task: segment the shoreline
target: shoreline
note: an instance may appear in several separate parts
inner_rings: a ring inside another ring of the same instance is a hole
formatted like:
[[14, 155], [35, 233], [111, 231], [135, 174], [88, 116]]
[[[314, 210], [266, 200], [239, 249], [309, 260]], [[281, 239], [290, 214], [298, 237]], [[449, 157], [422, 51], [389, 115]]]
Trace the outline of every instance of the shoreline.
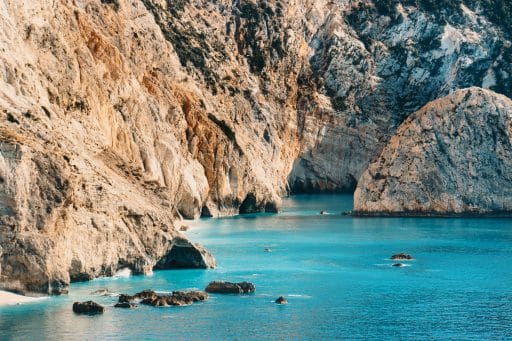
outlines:
[[17, 305], [36, 302], [40, 300], [47, 298], [45, 297], [30, 297], [21, 295], [6, 291], [0, 290], [0, 307], [8, 306]]

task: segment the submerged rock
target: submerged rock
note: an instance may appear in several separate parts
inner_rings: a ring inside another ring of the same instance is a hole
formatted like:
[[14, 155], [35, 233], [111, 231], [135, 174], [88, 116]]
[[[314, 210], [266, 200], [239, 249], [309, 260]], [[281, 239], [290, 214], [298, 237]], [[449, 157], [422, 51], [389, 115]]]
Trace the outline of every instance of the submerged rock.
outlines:
[[512, 100], [488, 90], [477, 88], [471, 88], [457, 91], [443, 98], [433, 101], [411, 116], [403, 123], [376, 161], [372, 163], [361, 177], [354, 195], [354, 210], [356, 214], [417, 215], [492, 214], [512, 214], [512, 133]]
[[96, 295], [107, 296], [111, 293], [110, 292], [107, 288], [103, 288], [99, 289], [93, 292], [91, 292], [92, 295]]
[[73, 312], [77, 314], [101, 314], [105, 311], [104, 307], [92, 301], [87, 301], [85, 302], [74, 302], [73, 307]]
[[404, 267], [404, 264], [400, 263], [395, 263], [391, 266], [396, 267]]
[[390, 257], [391, 260], [411, 260], [414, 258], [410, 255], [405, 253], [398, 253], [400, 254], [395, 254]]
[[278, 297], [275, 301], [275, 303], [280, 304], [286, 304], [289, 302], [282, 296]]
[[255, 292], [256, 288], [255, 288], [254, 284], [247, 282], [234, 283], [230, 282], [218, 281], [214, 281], [209, 283], [205, 290], [205, 291], [210, 293], [233, 294], [242, 294], [251, 293]]

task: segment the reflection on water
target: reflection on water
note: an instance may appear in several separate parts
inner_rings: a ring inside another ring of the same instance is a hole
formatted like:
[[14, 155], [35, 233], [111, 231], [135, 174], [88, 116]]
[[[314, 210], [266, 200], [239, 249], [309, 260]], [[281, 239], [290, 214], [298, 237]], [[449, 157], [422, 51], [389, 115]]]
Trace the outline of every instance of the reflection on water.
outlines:
[[[43, 339], [138, 339], [222, 340], [301, 339], [322, 340], [347, 339], [512, 339], [512, 219], [374, 218], [355, 218], [339, 215], [352, 208], [352, 197], [343, 195], [295, 196], [286, 200], [283, 213], [278, 215], [256, 215], [194, 222], [188, 234], [193, 240], [204, 243], [216, 256], [219, 267], [210, 271], [196, 270], [160, 271], [150, 277], [136, 276], [102, 279], [72, 285], [71, 295], [52, 298], [43, 302], [21, 306], [0, 308], [0, 339], [38, 340]], [[248, 280], [256, 284], [257, 294], [242, 297], [214, 295], [206, 302], [187, 307], [173, 308], [140, 307], [134, 310], [117, 310], [113, 308], [115, 297], [93, 296], [90, 292], [107, 287], [111, 292], [130, 293], [150, 288], [160, 291], [192, 288], [203, 289], [209, 281], [218, 279], [235, 281]], [[72, 301], [92, 299], [108, 307], [104, 316], [91, 317], [74, 315], [71, 310]], [[396, 268], [388, 257], [397, 252], [408, 252], [416, 258], [405, 267]], [[283, 294], [290, 304], [284, 306], [276, 305], [273, 300]], [[321, 209], [333, 214], [320, 215]]]

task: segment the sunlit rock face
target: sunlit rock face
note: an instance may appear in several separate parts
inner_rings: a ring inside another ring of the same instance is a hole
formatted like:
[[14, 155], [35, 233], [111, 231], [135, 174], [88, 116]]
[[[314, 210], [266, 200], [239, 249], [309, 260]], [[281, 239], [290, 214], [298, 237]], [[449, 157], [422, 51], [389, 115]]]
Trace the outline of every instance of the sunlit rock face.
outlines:
[[[473, 84], [510, 95], [509, 67], [511, 60], [508, 19], [499, 18], [483, 0], [458, 2], [440, 9], [411, 1], [294, 0], [290, 1], [123, 0], [29, 1], [4, 0], [0, 2], [0, 248], [1, 286], [21, 291], [64, 292], [69, 282], [109, 275], [126, 266], [136, 273], [146, 273], [169, 254], [179, 235], [176, 231], [180, 219], [231, 214], [279, 211], [280, 197], [290, 192], [353, 191], [360, 176], [407, 116], [429, 101]], [[203, 259], [193, 257], [195, 263], [202, 264]]]
[[427, 215], [460, 214], [499, 214], [512, 212], [512, 176], [509, 171], [512, 166], [512, 100], [491, 91], [478, 88], [471, 88], [457, 91], [446, 97], [433, 101], [411, 116], [403, 123], [375, 162], [371, 163], [361, 178], [354, 195], [354, 210], [356, 214]]

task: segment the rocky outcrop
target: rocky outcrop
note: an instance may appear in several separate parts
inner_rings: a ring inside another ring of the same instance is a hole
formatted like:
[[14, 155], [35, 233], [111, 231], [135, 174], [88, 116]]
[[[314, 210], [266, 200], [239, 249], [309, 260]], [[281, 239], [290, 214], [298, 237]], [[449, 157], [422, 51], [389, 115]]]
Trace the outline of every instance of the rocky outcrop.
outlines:
[[377, 160], [371, 164], [360, 180], [354, 196], [354, 214], [382, 214], [431, 215], [512, 213], [512, 176], [509, 171], [512, 166], [512, 100], [491, 91], [475, 88], [456, 91], [448, 96], [430, 103], [406, 120], [398, 130]]

